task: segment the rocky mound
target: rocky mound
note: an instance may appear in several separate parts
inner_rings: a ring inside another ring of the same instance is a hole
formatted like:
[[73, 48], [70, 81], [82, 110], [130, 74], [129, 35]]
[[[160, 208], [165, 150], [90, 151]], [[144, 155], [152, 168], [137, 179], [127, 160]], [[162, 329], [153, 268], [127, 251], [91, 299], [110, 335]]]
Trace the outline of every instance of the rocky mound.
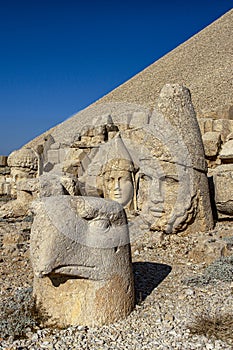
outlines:
[[[153, 108], [159, 92], [165, 83], [177, 83], [182, 84], [190, 89], [194, 106], [198, 116], [208, 116], [211, 112], [220, 108], [220, 115], [226, 106], [228, 118], [233, 118], [233, 98], [232, 94], [233, 84], [233, 72], [232, 59], [233, 43], [232, 39], [233, 25], [233, 10], [231, 10], [188, 40], [160, 59], [138, 74], [96, 102], [97, 104], [111, 102], [127, 102], [134, 103]], [[27, 146], [32, 147], [38, 145], [44, 139], [45, 133], [30, 142]], [[58, 127], [55, 127], [46, 133], [52, 132]], [[76, 119], [78, 115], [74, 115], [71, 119]]]

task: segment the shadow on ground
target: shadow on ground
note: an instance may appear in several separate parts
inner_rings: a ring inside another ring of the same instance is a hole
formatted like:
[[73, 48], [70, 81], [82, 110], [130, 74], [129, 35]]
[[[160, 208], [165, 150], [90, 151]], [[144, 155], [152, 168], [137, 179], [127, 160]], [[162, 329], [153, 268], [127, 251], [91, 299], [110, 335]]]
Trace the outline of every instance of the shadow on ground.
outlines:
[[133, 262], [133, 267], [134, 277], [135, 283], [136, 303], [138, 304], [144, 300], [149, 295], [150, 295], [154, 288], [156, 288], [168, 275], [172, 270], [171, 266], [165, 264], [146, 262]]

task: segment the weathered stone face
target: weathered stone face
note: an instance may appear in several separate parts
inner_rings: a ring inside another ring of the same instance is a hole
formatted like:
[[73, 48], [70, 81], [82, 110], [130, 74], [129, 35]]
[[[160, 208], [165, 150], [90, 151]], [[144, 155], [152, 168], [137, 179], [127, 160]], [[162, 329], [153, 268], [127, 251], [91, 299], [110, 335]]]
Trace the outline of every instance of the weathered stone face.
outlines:
[[[89, 196], [109, 198], [118, 202], [124, 206], [132, 224], [136, 228], [139, 219], [152, 230], [159, 230], [169, 233], [174, 233], [185, 229], [194, 230], [205, 230], [212, 227], [213, 223], [209, 197], [207, 178], [207, 165], [205, 161], [204, 152], [200, 131], [192, 104], [189, 90], [176, 84], [172, 85], [167, 84], [162, 90], [154, 111], [140, 110], [140, 106], [116, 105], [97, 106], [92, 110], [84, 111], [79, 120], [81, 124], [77, 129], [78, 138], [66, 152], [67, 156], [62, 166], [63, 171], [68, 173], [61, 180], [68, 193]], [[55, 141], [60, 139], [61, 135], [53, 135]], [[101, 134], [101, 141], [95, 138]], [[71, 136], [75, 140], [75, 134]]]
[[36, 154], [32, 149], [28, 148], [23, 148], [21, 149], [13, 152], [9, 155], [8, 160], [8, 164], [11, 168], [11, 174], [15, 182], [19, 179], [26, 178], [36, 177], [38, 168], [38, 158]]
[[15, 200], [7, 203], [1, 207], [0, 214], [3, 217], [22, 217], [28, 214], [29, 207], [31, 202], [37, 195], [37, 186], [35, 178], [38, 176], [38, 157], [35, 151], [29, 148], [22, 148], [22, 149], [15, 151], [11, 153], [7, 160], [10, 170], [10, 175], [8, 179], [9, 183], [9, 193], [12, 197], [16, 198]]
[[109, 170], [108, 172], [105, 172], [104, 176], [104, 180], [105, 198], [108, 198], [114, 200], [119, 203], [123, 205], [124, 207], [128, 205], [132, 200], [134, 195], [134, 188], [131, 173], [132, 172], [124, 170], [126, 171]]
[[141, 211], [145, 218], [148, 222], [152, 223], [152, 230], [164, 230], [169, 220], [169, 215], [173, 210], [176, 205], [177, 197], [179, 188], [182, 184], [179, 183], [178, 175], [176, 171], [176, 167], [174, 165], [170, 165], [168, 170], [167, 164], [163, 164], [163, 171], [159, 172], [157, 168], [153, 168], [148, 164], [139, 175], [138, 201], [138, 205]]
[[[185, 229], [196, 230], [195, 227], [200, 231], [212, 228], [213, 224], [207, 177], [207, 166], [205, 159], [204, 150], [200, 131], [192, 104], [190, 93], [188, 89], [177, 84], [166, 84], [162, 90], [158, 99], [157, 105], [157, 109], [164, 117], [170, 127], [175, 129], [175, 133], [177, 140], [177, 146], [174, 142], [175, 151], [172, 158], [168, 160], [168, 163], [176, 165], [176, 173], [168, 171], [172, 174], [171, 178], [173, 183], [171, 190], [167, 189], [168, 199], [164, 201], [171, 204], [173, 199], [169, 197], [174, 195], [176, 186], [178, 185], [178, 192], [176, 201], [171, 214], [167, 222], [168, 228], [171, 232]], [[168, 213], [169, 207], [164, 211]], [[174, 175], [177, 175], [177, 182], [176, 179]], [[169, 141], [169, 134], [167, 139]], [[191, 228], [189, 225], [192, 223]]]
[[34, 203], [35, 218], [32, 226], [31, 239], [31, 257], [33, 269], [35, 275], [34, 284], [34, 294], [38, 307], [42, 308], [44, 312], [49, 314], [49, 320], [47, 324], [65, 325], [74, 324], [94, 325], [112, 322], [129, 314], [134, 305], [134, 290], [128, 228], [125, 214], [121, 205], [115, 202], [93, 197], [76, 197], [63, 195], [43, 198]]
[[11, 153], [8, 158], [8, 164], [9, 166], [11, 171], [10, 175], [11, 179], [12, 187], [11, 191], [13, 196], [17, 196], [17, 182], [26, 179], [34, 178], [38, 176], [38, 157], [34, 150], [33, 150], [29, 148], [22, 148]]
[[126, 218], [121, 206], [114, 202], [92, 197], [52, 196], [38, 200], [34, 205], [36, 214], [32, 228], [31, 243], [31, 254], [34, 271], [39, 278], [49, 274], [59, 274], [70, 275], [82, 278], [88, 278], [96, 280], [107, 280], [120, 266], [125, 264], [125, 253], [129, 259], [129, 236]]
[[55, 131], [51, 136], [53, 142], [43, 154], [43, 159], [47, 159], [49, 151], [61, 151], [64, 157], [58, 157], [49, 168], [49, 162], [43, 167], [44, 171], [39, 178], [40, 196], [47, 196], [65, 194], [108, 198], [118, 202], [124, 206], [131, 224], [131, 228], [141, 227], [153, 230], [160, 230], [167, 233], [173, 233], [183, 230], [193, 231], [210, 229], [213, 224], [206, 173], [207, 169], [200, 131], [192, 104], [189, 90], [176, 84], [171, 85], [167, 84], [162, 90], [154, 110], [150, 111], [140, 106], [122, 103], [95, 106], [81, 112], [75, 125], [67, 123]]

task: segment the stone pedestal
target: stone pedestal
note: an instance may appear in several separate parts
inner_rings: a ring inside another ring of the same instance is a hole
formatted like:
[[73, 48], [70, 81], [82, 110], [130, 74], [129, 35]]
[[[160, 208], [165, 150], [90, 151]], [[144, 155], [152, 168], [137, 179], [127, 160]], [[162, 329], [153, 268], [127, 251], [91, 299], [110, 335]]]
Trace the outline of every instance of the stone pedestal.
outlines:
[[81, 325], [94, 326], [112, 323], [129, 315], [134, 306], [134, 292], [132, 275], [127, 281], [117, 274], [107, 281], [95, 281], [86, 279], [70, 278], [62, 276], [55, 277], [34, 278], [34, 295], [37, 307], [43, 315], [45, 320], [45, 325], [50, 326], [54, 325], [60, 327], [65, 327], [71, 325]]

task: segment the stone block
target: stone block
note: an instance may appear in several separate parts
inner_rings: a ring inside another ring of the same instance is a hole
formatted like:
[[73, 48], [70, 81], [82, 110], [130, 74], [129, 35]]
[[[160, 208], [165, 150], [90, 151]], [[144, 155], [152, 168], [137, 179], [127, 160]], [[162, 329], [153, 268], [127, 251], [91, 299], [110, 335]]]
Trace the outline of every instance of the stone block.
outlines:
[[45, 173], [39, 177], [38, 186], [38, 190], [41, 198], [42, 197], [48, 197], [56, 195], [60, 195], [64, 194], [64, 189], [61, 182], [61, 178], [60, 175], [47, 173]]
[[11, 167], [6, 166], [4, 167], [0, 167], [0, 176], [3, 175], [10, 175], [10, 171], [11, 173], [10, 168]]
[[223, 163], [225, 162], [229, 162], [233, 163], [233, 140], [229, 140], [223, 145], [219, 156]]
[[7, 166], [7, 158], [9, 157], [5, 156], [0, 156], [0, 166], [3, 167]]
[[134, 112], [131, 119], [130, 124], [130, 128], [134, 128], [146, 126], [144, 125], [149, 124], [149, 115], [147, 113], [143, 112]]
[[233, 120], [218, 119], [213, 121], [213, 129], [212, 131], [220, 132], [221, 133], [222, 141], [225, 142], [226, 138], [229, 134], [229, 133], [233, 132]]
[[4, 191], [4, 182], [0, 182], [0, 196], [4, 195], [5, 194]]
[[60, 148], [59, 151], [59, 163], [63, 162], [65, 160], [68, 150], [67, 148]]
[[202, 137], [203, 142], [204, 146], [205, 154], [206, 157], [216, 157], [218, 154], [221, 143], [221, 134], [218, 132], [206, 132]]
[[54, 164], [58, 164], [59, 162], [59, 150], [48, 150], [47, 154], [48, 160], [49, 163]]
[[50, 149], [52, 150], [56, 150], [60, 149], [61, 144], [59, 143], [54, 142], [54, 143], [50, 145]]
[[10, 197], [11, 193], [11, 184], [6, 182], [4, 185], [4, 193], [5, 195], [9, 195]]
[[206, 132], [210, 132], [213, 131], [213, 120], [211, 118], [207, 118], [205, 119], [204, 120], [204, 130], [205, 134]]
[[204, 109], [200, 112], [199, 113], [198, 117], [201, 118], [211, 118], [217, 120], [217, 119], [232, 120], [233, 118], [233, 106], [231, 105], [225, 105], [221, 106], [218, 106], [220, 107], [210, 110]]
[[11, 187], [10, 183], [5, 180], [6, 179], [1, 179], [0, 182], [0, 196], [10, 195], [11, 193]]
[[219, 218], [232, 218], [233, 216], [233, 164], [225, 164], [217, 167], [214, 171], [213, 180], [214, 180], [215, 192], [215, 200], [216, 206], [218, 213]]

